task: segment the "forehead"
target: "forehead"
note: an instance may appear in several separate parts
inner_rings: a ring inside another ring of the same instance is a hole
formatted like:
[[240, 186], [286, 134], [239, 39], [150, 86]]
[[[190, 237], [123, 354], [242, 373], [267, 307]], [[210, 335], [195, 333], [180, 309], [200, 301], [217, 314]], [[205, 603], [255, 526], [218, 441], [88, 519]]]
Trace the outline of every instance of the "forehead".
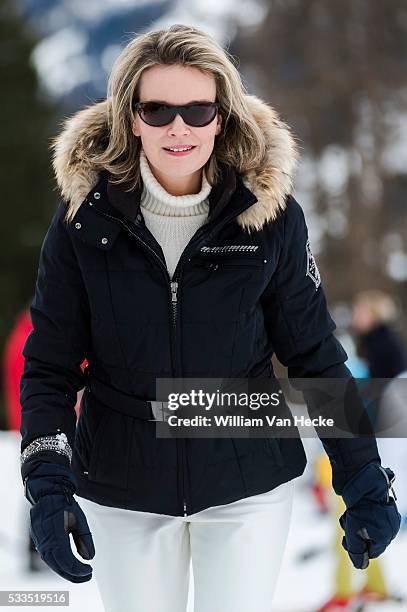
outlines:
[[214, 101], [216, 96], [216, 83], [213, 75], [205, 73], [195, 67], [179, 65], [159, 65], [146, 69], [142, 74], [140, 81], [140, 99], [144, 101], [153, 100], [165, 101], [172, 104], [184, 104], [194, 100], [203, 100]]

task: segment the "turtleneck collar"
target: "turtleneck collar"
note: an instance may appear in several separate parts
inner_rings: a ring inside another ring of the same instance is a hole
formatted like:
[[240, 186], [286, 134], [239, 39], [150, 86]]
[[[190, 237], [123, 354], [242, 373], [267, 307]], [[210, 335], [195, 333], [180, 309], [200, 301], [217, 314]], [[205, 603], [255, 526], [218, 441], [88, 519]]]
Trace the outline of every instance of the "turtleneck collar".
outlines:
[[172, 216], [190, 216], [209, 212], [209, 206], [208, 197], [212, 187], [207, 180], [204, 169], [202, 172], [202, 184], [200, 193], [177, 196], [168, 193], [158, 181], [153, 174], [143, 149], [140, 149], [140, 170], [143, 183], [143, 190], [141, 198], [141, 206], [157, 214]]

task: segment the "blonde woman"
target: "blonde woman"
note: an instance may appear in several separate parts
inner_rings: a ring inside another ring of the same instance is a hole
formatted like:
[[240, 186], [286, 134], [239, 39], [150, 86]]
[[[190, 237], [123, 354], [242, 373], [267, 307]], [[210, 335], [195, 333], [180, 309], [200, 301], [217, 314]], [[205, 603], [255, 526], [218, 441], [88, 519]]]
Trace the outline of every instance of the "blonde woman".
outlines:
[[[348, 356], [332, 333], [336, 326], [328, 312], [320, 275], [311, 251], [303, 210], [291, 194], [297, 151], [291, 132], [269, 105], [245, 91], [232, 57], [202, 30], [176, 24], [168, 29], [148, 32], [131, 39], [112, 68], [106, 100], [87, 107], [69, 119], [54, 143], [54, 165], [61, 198], [42, 246], [35, 297], [31, 309], [34, 329], [24, 348], [25, 368], [21, 386], [22, 420], [21, 471], [30, 508], [32, 536], [42, 557], [58, 574], [75, 583], [90, 580], [93, 568], [106, 611], [180, 612], [186, 609], [191, 558], [193, 563], [195, 612], [267, 612], [270, 608], [290, 523], [294, 480], [302, 474], [307, 460], [300, 439], [232, 437], [178, 438], [156, 436], [156, 379], [168, 377], [273, 379], [272, 356], [274, 351], [293, 377], [351, 375], [344, 362]], [[388, 475], [380, 465], [375, 438], [324, 442], [334, 466], [333, 487], [343, 494], [352, 478], [374, 487], [380, 514], [371, 552], [387, 546], [398, 530], [395, 506], [381, 502], [388, 490]], [[366, 562], [368, 551], [364, 540], [352, 552], [356, 563]], [[77, 390], [85, 387], [77, 425], [73, 408]], [[83, 564], [70, 549], [70, 533], [79, 554], [93, 564]], [[351, 515], [346, 537], [352, 539], [357, 523]], [[87, 359], [85, 374], [80, 366]]]

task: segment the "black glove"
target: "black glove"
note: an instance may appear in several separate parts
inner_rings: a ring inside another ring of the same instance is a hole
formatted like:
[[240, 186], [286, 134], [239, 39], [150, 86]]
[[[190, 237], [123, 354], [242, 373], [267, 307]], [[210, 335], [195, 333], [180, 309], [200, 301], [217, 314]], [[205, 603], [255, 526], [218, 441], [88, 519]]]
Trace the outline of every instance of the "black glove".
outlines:
[[59, 464], [43, 463], [37, 466], [24, 481], [25, 489], [25, 495], [32, 505], [30, 512], [30, 532], [36, 548], [45, 563], [58, 574], [71, 582], [78, 583], [89, 581], [92, 577], [92, 569], [90, 565], [81, 563], [72, 553], [69, 534], [72, 534], [78, 553], [85, 559], [93, 559], [95, 552], [93, 541], [85, 515], [73, 496], [77, 487], [76, 480], [70, 468]]
[[395, 476], [390, 468], [384, 468], [377, 463], [369, 463], [356, 474], [344, 487], [342, 496], [347, 508], [339, 519], [340, 524], [345, 531], [345, 535], [342, 540], [342, 545], [347, 551], [354, 566], [359, 569], [365, 569], [369, 564], [369, 560], [378, 557], [387, 547], [397, 534], [400, 528], [401, 518], [394, 499], [388, 495], [391, 488], [396, 499], [392, 486]]

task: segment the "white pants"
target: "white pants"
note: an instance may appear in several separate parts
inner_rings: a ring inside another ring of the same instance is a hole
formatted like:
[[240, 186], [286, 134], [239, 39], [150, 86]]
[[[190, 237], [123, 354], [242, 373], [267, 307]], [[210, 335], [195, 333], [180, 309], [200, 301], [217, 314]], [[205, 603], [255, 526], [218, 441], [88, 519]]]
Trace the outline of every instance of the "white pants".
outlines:
[[107, 507], [77, 496], [77, 500], [87, 518], [95, 546], [95, 557], [90, 562], [106, 612], [186, 612], [191, 558], [194, 583], [194, 612], [270, 612], [275, 589], [290, 525], [294, 487], [294, 479], [266, 493], [249, 497], [224, 505], [212, 507], [185, 517], [180, 517]]

